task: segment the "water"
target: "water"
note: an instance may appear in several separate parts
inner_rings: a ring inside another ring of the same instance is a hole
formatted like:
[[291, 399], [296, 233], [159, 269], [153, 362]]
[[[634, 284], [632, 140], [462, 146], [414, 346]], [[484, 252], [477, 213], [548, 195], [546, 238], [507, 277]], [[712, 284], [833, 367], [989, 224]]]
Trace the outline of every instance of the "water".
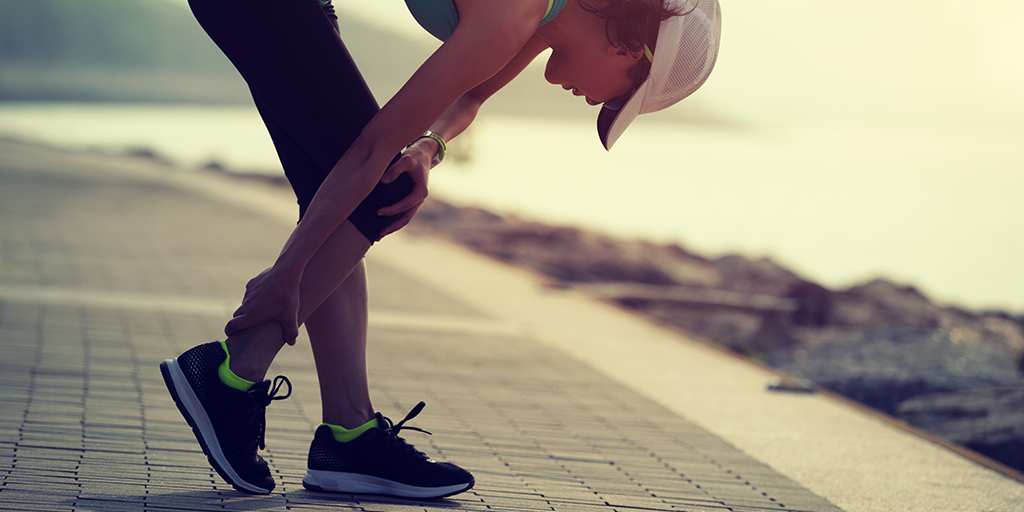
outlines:
[[101, 149], [118, 151], [128, 147], [148, 148], [169, 157], [182, 166], [197, 167], [213, 161], [238, 169], [271, 174], [281, 174], [275, 150], [260, 117], [254, 107], [215, 106], [66, 103], [0, 103], [0, 133], [75, 149]]
[[[1024, 236], [1024, 220], [1018, 200], [1024, 188], [1024, 156], [1018, 148], [1019, 132], [1005, 129], [836, 125], [778, 128], [733, 128], [653, 122], [636, 123], [611, 153], [601, 149], [591, 121], [487, 117], [480, 119], [466, 139], [452, 142], [472, 149], [469, 162], [447, 161], [431, 174], [431, 192], [439, 198], [551, 223], [574, 225], [622, 237], [677, 243], [711, 256], [731, 252], [772, 257], [810, 278], [832, 286], [845, 286], [880, 275], [916, 285], [937, 299], [973, 307], [1000, 307], [1024, 311]], [[275, 152], [252, 107], [214, 107], [63, 104], [0, 104], [0, 132], [66, 146], [115, 148], [129, 146], [147, 146], [189, 167], [215, 160], [234, 169], [280, 174]]]

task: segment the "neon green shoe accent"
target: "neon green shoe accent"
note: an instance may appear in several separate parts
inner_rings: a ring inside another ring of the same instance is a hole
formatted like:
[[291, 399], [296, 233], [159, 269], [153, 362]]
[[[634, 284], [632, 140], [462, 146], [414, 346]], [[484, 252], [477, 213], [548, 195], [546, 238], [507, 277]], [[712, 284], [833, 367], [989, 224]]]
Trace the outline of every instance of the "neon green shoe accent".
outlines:
[[353, 429], [347, 429], [340, 426], [324, 423], [321, 424], [327, 426], [331, 429], [335, 439], [340, 442], [347, 442], [353, 440], [369, 429], [377, 426], [377, 419], [375, 418], [362, 425]]
[[221, 381], [226, 385], [232, 388], [242, 391], [248, 391], [255, 383], [255, 382], [244, 379], [235, 374], [230, 368], [230, 356], [226, 344], [226, 340], [221, 340], [220, 343], [227, 357], [218, 368], [218, 374]]

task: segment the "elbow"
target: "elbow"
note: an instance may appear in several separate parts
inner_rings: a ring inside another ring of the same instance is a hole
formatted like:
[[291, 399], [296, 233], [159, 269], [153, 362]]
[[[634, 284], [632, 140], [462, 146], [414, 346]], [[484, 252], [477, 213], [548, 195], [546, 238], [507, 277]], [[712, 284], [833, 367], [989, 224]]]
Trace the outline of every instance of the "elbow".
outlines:
[[381, 177], [396, 151], [386, 152], [381, 142], [365, 132], [357, 137], [347, 149], [344, 154], [335, 164], [331, 170], [330, 175], [335, 179], [350, 180], [351, 186], [361, 187], [367, 184], [376, 183]]
[[364, 130], [353, 142], [346, 151], [341, 160], [349, 159], [354, 163], [361, 165], [370, 159], [374, 149], [373, 138]]
[[401, 136], [400, 132], [404, 130], [392, 129], [372, 121], [363, 130], [346, 152], [346, 157], [351, 154], [353, 161], [360, 165], [386, 165], [413, 140], [404, 140], [409, 136]]
[[400, 144], [390, 142], [384, 137], [377, 136], [365, 128], [348, 149], [343, 159], [351, 158], [350, 162], [355, 167], [379, 167], [381, 162], [387, 164], [404, 147]]
[[480, 108], [489, 96], [490, 95], [485, 95], [475, 89], [468, 91], [463, 97], [462, 100], [464, 103], [464, 109], [474, 117], [478, 114]]

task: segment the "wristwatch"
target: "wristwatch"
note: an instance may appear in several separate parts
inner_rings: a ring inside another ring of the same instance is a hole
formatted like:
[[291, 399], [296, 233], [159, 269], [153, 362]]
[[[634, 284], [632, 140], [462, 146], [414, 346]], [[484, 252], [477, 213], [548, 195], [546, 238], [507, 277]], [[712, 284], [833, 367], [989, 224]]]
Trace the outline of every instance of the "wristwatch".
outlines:
[[417, 140], [424, 138], [430, 138], [438, 142], [439, 148], [433, 157], [431, 164], [433, 166], [437, 165], [446, 157], [446, 144], [442, 137], [428, 129], [424, 134], [417, 138]]

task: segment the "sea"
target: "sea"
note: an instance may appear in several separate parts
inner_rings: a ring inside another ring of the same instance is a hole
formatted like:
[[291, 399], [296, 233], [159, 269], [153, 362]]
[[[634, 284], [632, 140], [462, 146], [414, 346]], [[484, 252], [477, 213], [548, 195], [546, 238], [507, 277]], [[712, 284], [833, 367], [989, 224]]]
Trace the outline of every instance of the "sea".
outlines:
[[[715, 72], [703, 88], [687, 101], [709, 115], [694, 123], [666, 116], [640, 117], [609, 153], [600, 146], [593, 119], [484, 115], [452, 146], [456, 156], [431, 172], [430, 194], [447, 201], [552, 224], [575, 226], [621, 238], [676, 244], [709, 257], [733, 253], [772, 259], [823, 285], [842, 289], [880, 276], [915, 287], [939, 302], [977, 310], [998, 309], [1024, 314], [1024, 94], [1024, 34], [1015, 20], [1024, 19], [1024, 4], [1006, 0], [981, 0], [965, 10], [963, 2], [911, 0], [879, 7], [810, 1], [731, 0], [723, 3], [723, 42]], [[213, 162], [243, 172], [281, 173], [274, 149], [252, 106], [57, 103], [0, 103], [0, 134], [77, 148], [148, 148], [189, 168]], [[352, 11], [397, 32], [416, 28], [388, 23], [395, 16]]]

